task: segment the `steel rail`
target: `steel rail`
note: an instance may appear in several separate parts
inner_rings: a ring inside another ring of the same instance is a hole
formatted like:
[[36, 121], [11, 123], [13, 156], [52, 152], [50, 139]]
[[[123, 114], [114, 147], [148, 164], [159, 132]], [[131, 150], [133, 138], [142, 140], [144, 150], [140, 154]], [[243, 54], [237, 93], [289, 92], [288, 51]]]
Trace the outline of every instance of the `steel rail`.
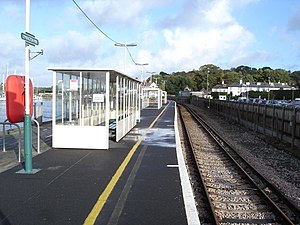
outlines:
[[256, 176], [258, 176], [268, 187], [268, 188], [272, 190], [272, 192], [277, 194], [280, 198], [282, 200], [288, 205], [289, 209], [293, 211], [293, 212], [296, 216], [300, 214], [296, 206], [292, 203], [276, 188], [272, 185], [260, 174], [244, 159], [237, 153], [231, 145], [227, 142], [212, 128], [193, 110], [189, 107], [185, 105], [183, 105], [193, 117], [206, 131], [219, 145], [228, 156], [239, 168], [245, 175], [252, 184], [254, 184], [264, 198], [266, 199], [269, 206], [273, 208], [279, 218], [283, 220], [285, 224], [294, 224], [290, 219], [277, 205], [268, 195], [262, 188], [260, 188], [252, 178], [239, 164], [230, 154], [226, 148], [226, 147], [231, 149], [239, 158], [246, 166], [250, 168], [252, 173], [254, 172]]
[[[195, 164], [196, 166], [197, 164], [197, 171], [201, 181], [202, 186], [204, 187], [204, 191], [206, 199], [209, 204], [210, 208], [210, 212], [213, 217], [212, 220], [212, 224], [219, 224], [218, 221], [217, 216], [215, 213], [214, 206], [209, 196], [209, 194], [205, 186], [204, 178], [203, 177], [197, 162], [193, 145], [192, 144], [192, 140], [189, 133], [187, 129], [187, 126], [182, 114], [181, 110], [180, 109], [178, 110], [179, 114], [180, 120], [183, 125], [182, 127], [185, 135], [186, 135], [188, 139], [187, 143], [190, 149], [193, 156], [193, 160]], [[180, 106], [180, 104], [177, 103], [179, 108]]]
[[206, 127], [210, 127], [209, 128], [214, 134], [214, 136], [218, 137], [218, 139], [222, 141], [222, 145], [224, 145], [224, 147], [228, 147], [230, 149], [238, 156], [240, 160], [248, 166], [254, 174], [266, 184], [266, 188], [267, 188], [271, 189], [274, 193], [280, 197], [280, 198], [296, 216], [297, 214], [300, 221], [300, 208], [285, 196], [276, 186], [271, 183], [260, 173], [244, 158], [237, 152], [233, 146], [220, 135], [218, 131], [217, 131], [212, 127], [207, 124], [201, 117], [201, 116], [194, 111], [194, 110], [189, 107], [185, 105], [195, 116], [197, 118], [202, 121], [202, 123], [206, 124]]

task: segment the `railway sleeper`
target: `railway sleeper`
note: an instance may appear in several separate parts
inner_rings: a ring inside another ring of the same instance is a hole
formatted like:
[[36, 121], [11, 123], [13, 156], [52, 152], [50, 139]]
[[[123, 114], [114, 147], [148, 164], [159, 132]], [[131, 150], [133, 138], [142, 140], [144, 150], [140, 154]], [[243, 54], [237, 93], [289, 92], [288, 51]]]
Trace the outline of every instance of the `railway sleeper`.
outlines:
[[226, 224], [230, 223], [239, 224], [273, 224], [276, 222], [272, 219], [222, 219], [221, 223], [220, 225], [224, 225], [222, 223], [226, 223]]

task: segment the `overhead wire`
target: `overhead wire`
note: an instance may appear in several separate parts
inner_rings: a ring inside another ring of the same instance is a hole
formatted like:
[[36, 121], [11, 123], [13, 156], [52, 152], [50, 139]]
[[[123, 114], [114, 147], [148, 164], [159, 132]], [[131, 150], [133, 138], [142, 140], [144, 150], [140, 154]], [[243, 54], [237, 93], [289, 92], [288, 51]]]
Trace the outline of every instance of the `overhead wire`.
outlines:
[[[98, 27], [93, 21], [83, 10], [77, 3], [75, 0], [72, 0], [73, 2], [86, 18], [92, 23], [95, 28], [103, 34], [103, 35], [116, 44], [123, 44], [119, 42], [118, 42], [113, 39]], [[127, 46], [124, 43], [124, 46], [126, 49], [131, 59], [134, 64], [137, 64], [133, 58]]]
[[132, 61], [135, 65], [137, 64], [133, 58], [127, 46], [126, 47], [127, 51]]
[[100, 31], [103, 35], [116, 44], [120, 44], [120, 43], [116, 41], [109, 36], [98, 27], [92, 20], [82, 9], [77, 3], [75, 0], [72, 0], [73, 2], [82, 13], [96, 28], [99, 32]]

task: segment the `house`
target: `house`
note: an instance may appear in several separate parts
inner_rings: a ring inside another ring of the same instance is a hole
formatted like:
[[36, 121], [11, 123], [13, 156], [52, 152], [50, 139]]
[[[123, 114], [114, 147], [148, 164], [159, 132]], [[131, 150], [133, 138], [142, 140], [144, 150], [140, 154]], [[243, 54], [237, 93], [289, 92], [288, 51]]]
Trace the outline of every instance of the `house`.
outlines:
[[212, 92], [219, 92], [230, 94], [233, 96], [242, 96], [250, 91], [267, 92], [274, 90], [292, 90], [293, 88], [286, 83], [279, 83], [281, 82], [276, 83], [268, 82], [270, 83], [264, 82], [242, 82], [242, 80], [240, 80], [240, 82], [233, 83], [228, 85], [229, 84], [224, 84], [224, 82], [223, 81], [221, 85], [216, 85], [216, 86], [212, 88]]
[[184, 91], [179, 90], [181, 91], [179, 91], [179, 96], [182, 97], [187, 97], [191, 96], [191, 90], [187, 85], [184, 89]]

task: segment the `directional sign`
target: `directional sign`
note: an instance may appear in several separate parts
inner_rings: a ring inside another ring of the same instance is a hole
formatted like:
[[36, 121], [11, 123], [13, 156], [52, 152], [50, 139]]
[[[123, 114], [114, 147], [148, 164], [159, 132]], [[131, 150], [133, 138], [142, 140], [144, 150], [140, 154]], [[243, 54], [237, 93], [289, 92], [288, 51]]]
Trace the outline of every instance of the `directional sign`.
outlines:
[[21, 33], [21, 37], [24, 41], [25, 39], [26, 44], [34, 46], [39, 44], [39, 42], [35, 37], [35, 36], [27, 32], [23, 33]]

